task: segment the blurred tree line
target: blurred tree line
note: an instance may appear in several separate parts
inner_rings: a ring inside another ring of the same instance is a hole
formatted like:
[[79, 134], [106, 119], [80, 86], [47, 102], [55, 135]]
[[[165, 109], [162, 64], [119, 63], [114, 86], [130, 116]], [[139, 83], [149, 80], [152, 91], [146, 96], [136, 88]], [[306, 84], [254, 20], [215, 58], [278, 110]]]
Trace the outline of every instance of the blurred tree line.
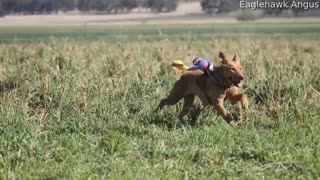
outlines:
[[[195, 1], [193, 0], [0, 0], [0, 16], [4, 16], [6, 14], [39, 14], [56, 13], [60, 11], [65, 12], [76, 10], [86, 13], [103, 13], [107, 14], [114, 13], [128, 13], [134, 8], [141, 7], [150, 9], [153, 12], [166, 12], [175, 11], [177, 7], [178, 1]], [[227, 13], [239, 10], [240, 7], [239, 0], [199, 0], [204, 11], [211, 14], [220, 14]], [[271, 16], [275, 17], [280, 16], [320, 16], [320, 9], [314, 9], [306, 10], [302, 8], [286, 9], [272, 8], [274, 9], [262, 9], [262, 16]], [[244, 18], [252, 18], [252, 16], [256, 16], [254, 10], [249, 10], [249, 13], [245, 14]], [[315, 2], [319, 2], [319, 0], [301, 0], [298, 2], [303, 2], [303, 1], [311, 3]], [[283, 0], [265, 0], [273, 3], [277, 1], [282, 2]], [[256, 2], [257, 0], [246, 0], [246, 2]], [[290, 3], [289, 4], [295, 0], [285, 0]], [[261, 1], [266, 1], [264, 0], [258, 0]]]
[[134, 8], [139, 7], [149, 8], [154, 12], [161, 12], [172, 11], [176, 10], [177, 4], [177, 0], [0, 0], [0, 16], [10, 13], [11, 14], [23, 13], [24, 14], [33, 14], [56, 13], [59, 11], [68, 12], [66, 11], [79, 10], [87, 13], [90, 12], [113, 13], [127, 13]]
[[[201, 4], [203, 11], [204, 11], [210, 14], [218, 14], [227, 13], [241, 9], [240, 8], [240, 0], [201, 0]], [[282, 8], [270, 8], [266, 9], [262, 9], [262, 15], [265, 16], [271, 16], [275, 17], [280, 16], [320, 16], [320, 9], [311, 9], [306, 10], [303, 8], [288, 8], [290, 9]], [[313, 3], [319, 2], [319, 0], [307, 0], [309, 1], [304, 0], [296, 1], [296, 2], [300, 2]], [[283, 0], [258, 0], [259, 1], [278, 2], [283, 2]], [[288, 5], [291, 5], [294, 0], [286, 0], [287, 3], [288, 1]], [[258, 1], [257, 0], [246, 0], [246, 2], [256, 2]], [[253, 12], [253, 9], [249, 11]]]

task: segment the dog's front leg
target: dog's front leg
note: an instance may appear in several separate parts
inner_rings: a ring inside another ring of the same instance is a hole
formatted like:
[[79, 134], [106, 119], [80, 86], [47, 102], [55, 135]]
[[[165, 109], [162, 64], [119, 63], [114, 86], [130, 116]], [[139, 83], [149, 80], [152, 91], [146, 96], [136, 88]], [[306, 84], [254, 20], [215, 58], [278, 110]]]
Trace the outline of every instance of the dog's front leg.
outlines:
[[238, 94], [237, 94], [233, 96], [229, 97], [231, 104], [233, 105], [240, 101], [242, 106], [244, 109], [248, 109], [248, 103], [249, 105], [248, 98], [245, 94], [240, 94], [242, 93]]
[[214, 108], [215, 108], [219, 115], [221, 115], [228, 124], [234, 127], [238, 127], [238, 126], [235, 120], [233, 120], [233, 118], [231, 114], [227, 112], [224, 106], [224, 102], [223, 100], [219, 100], [218, 102], [214, 104]]
[[[233, 89], [227, 93], [227, 97], [230, 101], [232, 105], [233, 105], [240, 101], [243, 109], [248, 109], [248, 104], [249, 104], [247, 96], [244, 94], [238, 93], [238, 89], [235, 88]], [[244, 116], [243, 112], [241, 108], [237, 109], [239, 110], [239, 119], [243, 120]]]
[[232, 105], [233, 105], [240, 101], [242, 106], [244, 109], [248, 109], [249, 102], [248, 99], [247, 95], [240, 93], [239, 93], [237, 88], [231, 88], [227, 93], [227, 97], [230, 101]]

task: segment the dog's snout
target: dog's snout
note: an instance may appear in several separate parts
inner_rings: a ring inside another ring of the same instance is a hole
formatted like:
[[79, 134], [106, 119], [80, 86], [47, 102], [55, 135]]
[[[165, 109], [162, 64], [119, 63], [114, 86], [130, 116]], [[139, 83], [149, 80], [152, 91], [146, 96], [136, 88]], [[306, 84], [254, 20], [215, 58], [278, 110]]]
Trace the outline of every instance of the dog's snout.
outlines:
[[244, 80], [244, 76], [239, 76], [240, 81], [241, 80]]

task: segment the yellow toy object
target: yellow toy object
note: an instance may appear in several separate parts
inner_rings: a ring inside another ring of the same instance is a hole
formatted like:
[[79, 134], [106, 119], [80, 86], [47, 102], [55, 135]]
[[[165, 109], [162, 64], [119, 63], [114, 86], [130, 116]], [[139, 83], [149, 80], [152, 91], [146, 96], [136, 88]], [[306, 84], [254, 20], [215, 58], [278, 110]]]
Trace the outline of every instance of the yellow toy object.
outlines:
[[187, 70], [188, 69], [190, 68], [184, 64], [181, 60], [173, 60], [171, 65], [173, 68], [175, 70], [181, 73]]

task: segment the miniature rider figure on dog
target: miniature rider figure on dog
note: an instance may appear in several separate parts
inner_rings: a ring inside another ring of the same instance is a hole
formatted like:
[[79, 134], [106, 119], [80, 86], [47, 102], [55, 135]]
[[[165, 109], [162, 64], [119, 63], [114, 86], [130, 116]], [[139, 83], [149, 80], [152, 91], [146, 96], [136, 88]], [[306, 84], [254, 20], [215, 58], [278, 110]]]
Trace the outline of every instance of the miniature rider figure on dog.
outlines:
[[199, 69], [205, 72], [207, 71], [211, 71], [211, 73], [214, 69], [214, 64], [208, 60], [201, 58], [197, 57], [199, 58], [195, 58], [193, 61], [193, 66], [187, 70], [195, 70]]

